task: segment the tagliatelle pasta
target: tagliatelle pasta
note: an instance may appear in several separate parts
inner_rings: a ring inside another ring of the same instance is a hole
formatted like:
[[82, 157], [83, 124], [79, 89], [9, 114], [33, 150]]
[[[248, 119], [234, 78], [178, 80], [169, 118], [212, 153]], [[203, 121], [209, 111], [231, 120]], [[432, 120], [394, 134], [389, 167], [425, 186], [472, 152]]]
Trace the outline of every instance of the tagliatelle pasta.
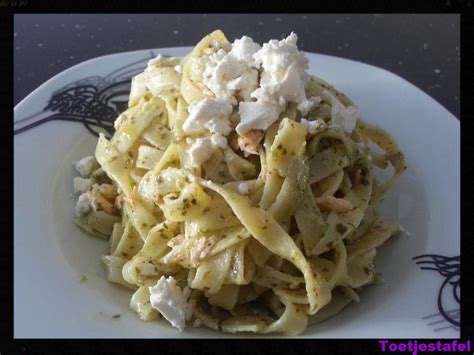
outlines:
[[[322, 321], [339, 312], [352, 301], [359, 301], [359, 290], [376, 279], [374, 260], [376, 249], [399, 230], [398, 224], [385, 223], [377, 216], [376, 205], [406, 170], [405, 159], [396, 142], [387, 132], [363, 121], [351, 100], [328, 83], [307, 73], [307, 60], [297, 47], [295, 33], [280, 41], [273, 40], [261, 46], [246, 36], [230, 44], [221, 31], [215, 31], [200, 41], [190, 54], [181, 58], [157, 58], [149, 62], [146, 70], [133, 78], [128, 107], [115, 121], [115, 133], [111, 140], [100, 134], [95, 154], [97, 162], [76, 207], [77, 224], [91, 234], [109, 240], [109, 251], [103, 258], [109, 280], [132, 290], [130, 306], [143, 321], [160, 322], [160, 315], [181, 330], [186, 324], [203, 325], [215, 330], [233, 333], [241, 332], [299, 334], [310, 324]], [[394, 172], [386, 182], [377, 181], [373, 171], [390, 167]]]

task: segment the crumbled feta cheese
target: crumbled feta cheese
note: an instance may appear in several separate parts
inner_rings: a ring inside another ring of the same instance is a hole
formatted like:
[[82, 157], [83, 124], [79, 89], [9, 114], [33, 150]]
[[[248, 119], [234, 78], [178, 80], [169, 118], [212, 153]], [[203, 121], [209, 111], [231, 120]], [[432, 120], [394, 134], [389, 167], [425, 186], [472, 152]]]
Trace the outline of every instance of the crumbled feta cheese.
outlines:
[[314, 134], [315, 133], [320, 129], [324, 127], [325, 125], [324, 121], [320, 120], [317, 120], [311, 121], [304, 118], [301, 118], [300, 123], [306, 128], [308, 133], [310, 134]]
[[211, 137], [211, 141], [214, 146], [224, 149], [228, 146], [228, 143], [226, 137], [219, 134], [213, 134]]
[[156, 310], [175, 327], [182, 331], [185, 329], [185, 322], [191, 315], [193, 311], [187, 300], [187, 298], [172, 276], [168, 277], [162, 276], [155, 286], [149, 288], [151, 306]]
[[213, 133], [219, 133], [227, 136], [230, 133], [231, 129], [229, 117], [232, 112], [232, 105], [228, 100], [216, 98], [218, 99], [206, 99], [192, 103], [188, 108], [189, 115], [183, 125], [184, 132], [189, 133], [199, 133], [204, 132], [207, 130]]
[[214, 151], [214, 147], [210, 138], [198, 138], [190, 147], [188, 150], [189, 155], [190, 155], [192, 160], [195, 165], [200, 165], [209, 159], [212, 155]]
[[76, 204], [75, 211], [77, 217], [81, 217], [85, 215], [89, 212], [91, 207], [89, 198], [87, 192], [85, 192], [80, 195]]
[[92, 183], [91, 179], [88, 178], [76, 177], [74, 178], [73, 179], [73, 187], [74, 193], [78, 195], [82, 193], [86, 192], [91, 189]]
[[210, 137], [198, 138], [195, 140], [187, 137], [186, 141], [190, 146], [188, 152], [192, 160], [195, 165], [200, 165], [206, 161], [211, 157], [214, 152], [216, 148], [220, 148], [225, 149], [227, 146], [227, 139], [223, 136], [219, 134], [214, 134]]
[[143, 276], [153, 276], [158, 275], [158, 272], [155, 266], [155, 265], [150, 262], [146, 262], [148, 263], [141, 264], [139, 267], [140, 273]]
[[[240, 76], [234, 79], [227, 82], [227, 89], [230, 92], [238, 92], [244, 101], [251, 101], [251, 94], [258, 86], [258, 74], [256, 70], [249, 70], [251, 71], [246, 71]], [[236, 104], [236, 101], [233, 102]]]
[[341, 108], [339, 107], [333, 108], [331, 116], [332, 116], [332, 122], [333, 126], [338, 127], [347, 133], [352, 133], [355, 127], [359, 113], [357, 109], [354, 106], [350, 106], [346, 108]]
[[178, 66], [177, 64], [174, 68], [175, 71], [181, 74], [183, 73], [183, 68], [182, 66], [178, 64]]
[[260, 81], [260, 87], [250, 95], [260, 101], [272, 102], [276, 104], [282, 102], [294, 102], [298, 104], [306, 99], [304, 79], [305, 69], [301, 68], [298, 68], [296, 63], [292, 63], [289, 67], [279, 69], [278, 71], [272, 72], [264, 70]]
[[289, 102], [296, 103], [303, 115], [307, 114], [311, 108], [320, 102], [316, 99], [306, 99], [305, 86], [309, 76], [306, 71], [308, 68], [308, 60], [303, 53], [299, 51], [296, 44], [298, 39], [296, 34], [292, 32], [288, 37], [280, 41], [276, 40], [271, 40], [267, 43], [263, 44], [262, 48], [254, 54], [254, 58], [259, 65], [260, 63], [263, 69], [260, 81], [260, 87], [250, 95], [258, 100], [283, 105]]
[[237, 78], [244, 69], [244, 65], [235, 61], [232, 57], [228, 56], [224, 49], [220, 49], [216, 52], [203, 60], [207, 60], [203, 74], [202, 80], [205, 85], [215, 97], [229, 100], [233, 104], [237, 103], [233, 96], [234, 92], [226, 87], [229, 79], [231, 80]]
[[218, 98], [223, 98], [228, 99], [233, 105], [238, 104], [234, 94], [239, 93], [244, 100], [251, 100], [250, 93], [258, 87], [258, 74], [257, 70], [258, 66], [253, 56], [261, 47], [249, 37], [244, 36], [240, 39], [236, 39], [230, 46], [230, 51], [226, 52], [222, 43], [216, 41], [214, 47], [219, 49], [213, 55], [200, 57], [201, 63], [205, 68], [202, 75], [202, 81], [209, 90], [212, 95]]
[[[297, 35], [292, 32], [288, 37], [280, 41], [276, 40], [271, 40], [261, 46], [247, 36], [237, 39], [229, 46], [225, 46], [217, 40], [210, 44], [218, 50], [210, 55], [203, 55], [198, 59], [206, 96], [226, 100], [226, 108], [222, 108], [223, 112], [212, 114], [206, 111], [216, 111], [218, 107], [212, 107], [211, 102], [204, 100], [199, 103], [191, 104], [189, 108], [190, 115], [183, 126], [185, 133], [196, 132], [202, 133], [205, 129], [226, 135], [225, 131], [230, 130], [229, 126], [213, 116], [230, 115], [229, 105], [237, 105], [236, 94], [240, 95], [243, 100], [239, 105], [239, 113], [241, 121], [237, 127], [237, 133], [242, 134], [252, 129], [266, 129], [276, 120], [289, 102], [295, 103], [302, 114], [306, 114], [321, 101], [320, 97], [306, 97], [305, 87], [309, 76], [306, 72], [308, 68], [308, 61], [304, 54], [297, 49]], [[259, 82], [258, 71], [262, 67], [262, 74]], [[223, 101], [215, 101], [214, 104], [223, 104]]]
[[332, 108], [331, 111], [331, 126], [340, 129], [349, 134], [354, 130], [357, 120], [359, 116], [359, 112], [356, 107], [352, 106], [345, 107], [336, 96], [329, 92], [330, 91], [325, 90], [322, 94], [324, 98], [331, 101]]
[[282, 107], [268, 102], [257, 101], [255, 102], [240, 102], [239, 106], [240, 122], [235, 129], [239, 135], [242, 135], [253, 129], [266, 130], [274, 122], [279, 118], [279, 115], [282, 111]]
[[287, 38], [280, 41], [272, 40], [264, 44], [261, 49], [257, 50], [253, 56], [255, 68], [261, 65], [263, 70], [258, 88], [249, 95], [258, 100], [254, 102], [240, 102], [239, 107], [240, 122], [235, 130], [241, 135], [252, 129], [261, 129], [266, 130], [272, 123], [276, 121], [288, 102], [296, 103], [299, 110], [305, 115], [321, 101], [320, 97], [306, 98], [305, 86], [309, 75], [305, 72], [308, 68], [308, 62], [303, 53], [299, 51], [296, 45], [297, 39], [296, 34], [292, 33]]
[[318, 96], [313, 96], [298, 103], [297, 108], [302, 114], [306, 115], [309, 111], [315, 107], [317, 107], [321, 101], [321, 98]]
[[[261, 63], [264, 70], [268, 74], [271, 72], [282, 74], [279, 70], [284, 69], [293, 63], [295, 63], [307, 69], [308, 65], [308, 61], [305, 57], [303, 53], [299, 51], [296, 44], [298, 39], [297, 35], [293, 31], [288, 37], [279, 41], [275, 39], [270, 40], [268, 43], [264, 43], [261, 49], [253, 55], [257, 63]], [[276, 80], [275, 83], [280, 78], [269, 78], [267, 74], [266, 80]]]
[[249, 188], [248, 183], [243, 182], [238, 185], [238, 192], [243, 195], [247, 195], [249, 192]]
[[231, 129], [230, 125], [230, 121], [218, 120], [210, 120], [205, 124], [205, 128], [210, 131], [208, 132], [214, 133], [218, 133], [226, 135], [230, 133]]
[[241, 39], [236, 41], [232, 44], [231, 49], [228, 54], [222, 47], [215, 53], [202, 59], [205, 63], [205, 67], [202, 80], [208, 89], [218, 98], [224, 98], [230, 100], [231, 104], [236, 104], [237, 100], [234, 96], [238, 90], [243, 98], [250, 100], [250, 93], [258, 87], [258, 70], [251, 68], [257, 65], [252, 55], [261, 47], [250, 38], [245, 36]]
[[97, 162], [94, 156], [88, 156], [76, 162], [74, 162], [76, 171], [83, 177], [89, 177], [92, 172], [96, 166]]
[[261, 48], [261, 46], [253, 41], [250, 37], [244, 35], [241, 39], [237, 39], [233, 42], [231, 51], [228, 53], [232, 56], [238, 60], [245, 63], [251, 67], [258, 68], [259, 65], [253, 55], [258, 52]]

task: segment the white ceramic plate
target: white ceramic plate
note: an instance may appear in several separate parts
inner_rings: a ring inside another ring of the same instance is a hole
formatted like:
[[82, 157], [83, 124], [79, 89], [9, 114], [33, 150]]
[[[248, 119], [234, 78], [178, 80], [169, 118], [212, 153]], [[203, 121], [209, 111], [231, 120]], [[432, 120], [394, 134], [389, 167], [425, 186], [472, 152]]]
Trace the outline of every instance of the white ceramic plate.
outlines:
[[[190, 328], [181, 334], [164, 321], [142, 322], [129, 307], [130, 292], [106, 281], [104, 268], [99, 258], [106, 248], [106, 242], [89, 237], [73, 224], [75, 199], [72, 195], [73, 161], [94, 152], [96, 137], [90, 132], [97, 132], [103, 127], [110, 129], [117, 114], [126, 104], [130, 77], [143, 70], [148, 60], [159, 54], [175, 56], [186, 54], [192, 48], [182, 47], [120, 53], [93, 59], [75, 66], [57, 75], [42, 85], [15, 107], [14, 114], [14, 334], [16, 338], [59, 337], [123, 338], [158, 337], [229, 337], [203, 328]], [[374, 338], [459, 337], [459, 316], [460, 194], [460, 124], [456, 118], [433, 99], [403, 79], [382, 69], [354, 61], [328, 56], [308, 53], [311, 73], [323, 78], [348, 95], [358, 104], [362, 115], [368, 122], [378, 124], [393, 134], [406, 154], [409, 169], [382, 205], [383, 215], [389, 219], [399, 220], [408, 232], [395, 237], [379, 250], [375, 265], [387, 280], [385, 285], [368, 288], [361, 293], [361, 302], [350, 306], [337, 316], [321, 324], [310, 327], [300, 336], [312, 338]], [[80, 283], [81, 276], [88, 278]]]

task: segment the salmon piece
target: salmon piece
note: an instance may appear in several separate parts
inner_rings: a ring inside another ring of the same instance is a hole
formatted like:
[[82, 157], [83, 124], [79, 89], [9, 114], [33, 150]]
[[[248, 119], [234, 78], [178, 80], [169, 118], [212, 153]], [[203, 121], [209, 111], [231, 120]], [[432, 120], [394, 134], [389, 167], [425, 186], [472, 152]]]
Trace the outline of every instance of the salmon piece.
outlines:
[[238, 139], [238, 135], [236, 134], [232, 134], [230, 137], [230, 138], [228, 143], [231, 148], [231, 149], [235, 151], [239, 149]]
[[263, 130], [254, 130], [249, 131], [243, 135], [238, 137], [237, 141], [239, 147], [244, 153], [246, 157], [252, 154], [258, 154], [258, 147], [260, 143], [264, 136]]
[[337, 213], [344, 213], [349, 211], [353, 209], [353, 204], [348, 200], [342, 198], [338, 198], [331, 196], [324, 196], [316, 199], [317, 205], [322, 212], [333, 211]]
[[92, 188], [88, 193], [88, 197], [90, 201], [91, 206], [94, 211], [103, 210], [110, 214], [114, 213], [115, 205], [115, 198], [117, 194], [116, 188], [112, 185], [106, 184], [99, 185], [95, 183]]
[[127, 196], [124, 195], [123, 198], [123, 202], [133, 207], [134, 205], [133, 199], [131, 197]]
[[190, 253], [191, 261], [195, 263], [195, 262], [205, 258], [209, 253], [216, 242], [216, 239], [211, 237], [209, 238], [201, 237], [203, 238], [199, 238], [197, 242], [191, 247]]
[[99, 189], [100, 194], [104, 196], [105, 198], [110, 199], [114, 199], [117, 194], [117, 192], [116, 187], [110, 184], [104, 184], [106, 183], [99, 185], [98, 189]]
[[157, 196], [153, 201], [154, 201], [156, 205], [160, 205], [164, 203], [164, 201], [162, 197], [161, 196]]
[[124, 203], [122, 195], [117, 195], [114, 200], [114, 205], [117, 210], [121, 210], [123, 207], [123, 203]]

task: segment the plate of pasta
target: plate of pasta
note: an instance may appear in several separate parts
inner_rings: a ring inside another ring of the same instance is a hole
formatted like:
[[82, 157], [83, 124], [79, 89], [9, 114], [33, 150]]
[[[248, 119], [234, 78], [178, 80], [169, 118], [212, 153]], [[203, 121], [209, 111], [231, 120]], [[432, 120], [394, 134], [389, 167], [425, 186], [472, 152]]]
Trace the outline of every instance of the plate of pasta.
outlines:
[[15, 233], [14, 237], [15, 337], [112, 337], [116, 338], [261, 337], [354, 338], [459, 337], [460, 262], [459, 187], [459, 121], [429, 96], [396, 75], [369, 65], [335, 57], [299, 51], [296, 33], [261, 44], [246, 36], [230, 41], [221, 30], [217, 30], [203, 37], [194, 47], [164, 48], [114, 54], [84, 62], [50, 79], [15, 107], [14, 128]]

